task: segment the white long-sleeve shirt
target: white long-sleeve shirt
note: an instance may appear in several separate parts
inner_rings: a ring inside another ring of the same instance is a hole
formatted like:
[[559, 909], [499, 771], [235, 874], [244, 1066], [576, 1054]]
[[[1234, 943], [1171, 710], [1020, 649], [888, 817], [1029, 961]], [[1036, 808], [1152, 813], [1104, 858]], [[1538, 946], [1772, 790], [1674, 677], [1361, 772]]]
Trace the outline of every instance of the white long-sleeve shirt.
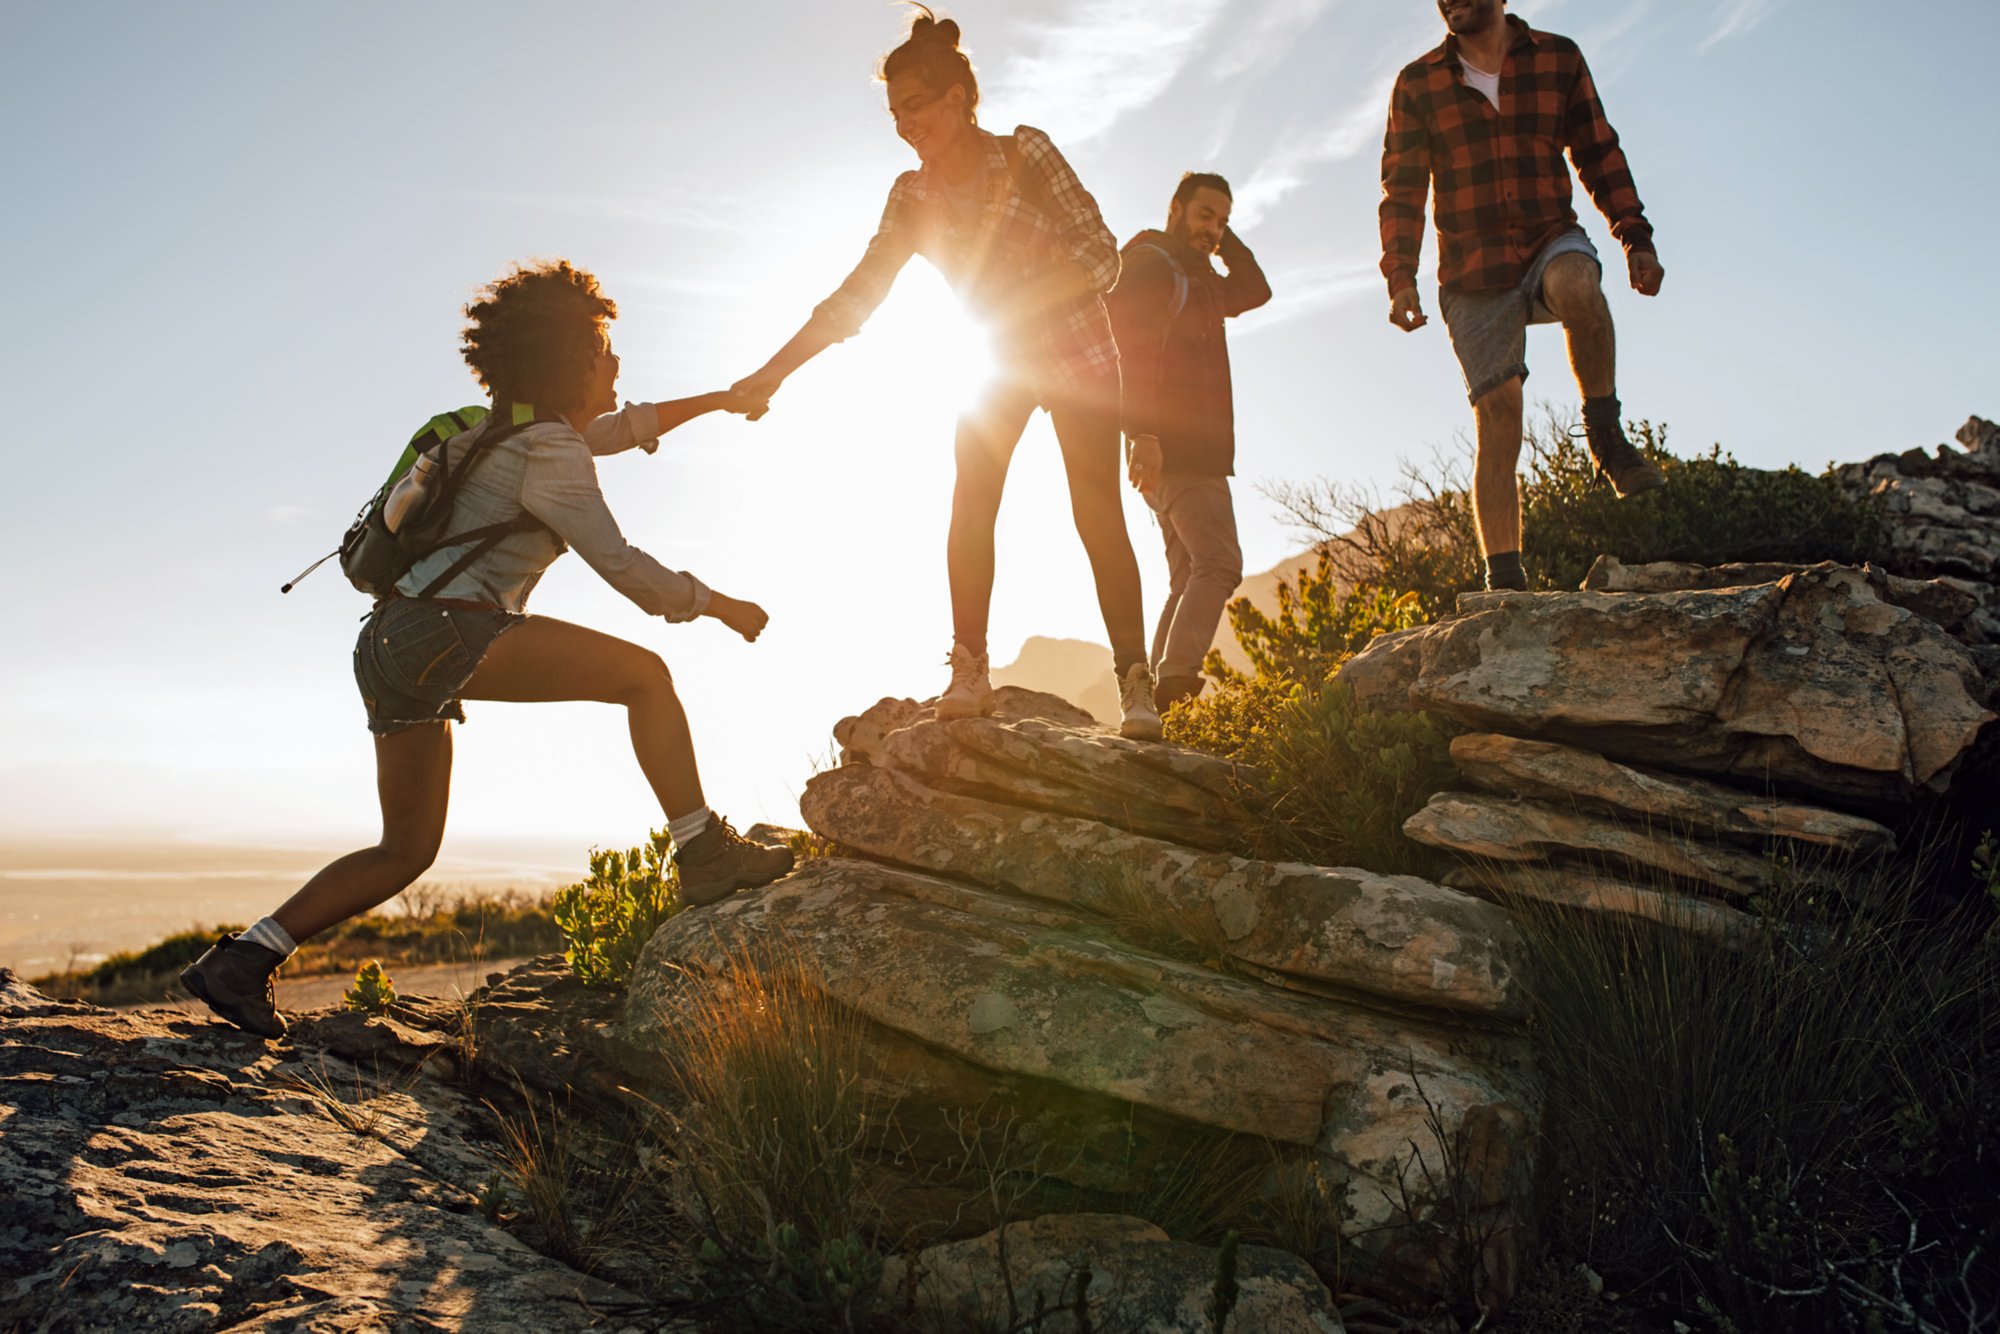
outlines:
[[[492, 445], [464, 480], [455, 498], [450, 532], [466, 532], [511, 519], [524, 511], [543, 521], [544, 529], [510, 535], [431, 596], [482, 602], [520, 613], [545, 570], [567, 549], [574, 548], [601, 577], [645, 611], [675, 622], [693, 620], [709, 607], [710, 589], [691, 574], [667, 568], [625, 539], [602, 494], [593, 459], [637, 447], [651, 454], [657, 447], [659, 428], [655, 404], [637, 403], [593, 420], [582, 434], [563, 422], [539, 422]], [[419, 561], [397, 585], [398, 592], [415, 597], [467, 552], [467, 544], [442, 549]]]

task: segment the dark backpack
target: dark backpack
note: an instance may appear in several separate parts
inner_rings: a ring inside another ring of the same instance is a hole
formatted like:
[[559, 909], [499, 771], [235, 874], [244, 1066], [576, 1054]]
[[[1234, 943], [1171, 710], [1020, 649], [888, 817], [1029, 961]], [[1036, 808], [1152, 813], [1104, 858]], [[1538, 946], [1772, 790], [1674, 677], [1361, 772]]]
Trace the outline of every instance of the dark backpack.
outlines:
[[[484, 406], [467, 407], [432, 418], [411, 439], [389, 475], [356, 516], [337, 549], [280, 587], [285, 594], [327, 559], [338, 556], [343, 572], [358, 590], [378, 599], [389, 595], [415, 565], [434, 553], [469, 543], [469, 550], [416, 595], [431, 597], [509, 536], [546, 527], [539, 519], [524, 511], [511, 519], [461, 532], [449, 531], [455, 500], [467, 477], [492, 446], [536, 423], [532, 410], [516, 404], [512, 423], [497, 426]], [[385, 512], [398, 488], [423, 462], [425, 478], [391, 532]]]

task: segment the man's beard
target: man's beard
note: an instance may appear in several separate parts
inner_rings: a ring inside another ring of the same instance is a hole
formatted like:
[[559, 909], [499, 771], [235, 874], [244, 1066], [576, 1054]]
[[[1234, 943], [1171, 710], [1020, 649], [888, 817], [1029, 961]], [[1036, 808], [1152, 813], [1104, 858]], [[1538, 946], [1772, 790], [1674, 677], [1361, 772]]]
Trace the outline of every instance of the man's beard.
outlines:
[[1480, 4], [1476, 3], [1472, 6], [1474, 13], [1467, 18], [1462, 26], [1454, 26], [1448, 14], [1445, 16], [1448, 29], [1456, 36], [1472, 36], [1477, 35], [1491, 28], [1501, 17], [1500, 6], [1496, 3]]

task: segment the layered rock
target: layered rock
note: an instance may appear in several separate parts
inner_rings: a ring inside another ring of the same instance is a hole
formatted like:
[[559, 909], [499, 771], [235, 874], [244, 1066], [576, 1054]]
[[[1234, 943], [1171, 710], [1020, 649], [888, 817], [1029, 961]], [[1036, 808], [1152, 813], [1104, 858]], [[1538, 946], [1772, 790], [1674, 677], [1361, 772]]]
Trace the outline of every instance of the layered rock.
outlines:
[[[1139, 1219], [1108, 1215], [1052, 1215], [1013, 1225], [1001, 1232], [926, 1248], [911, 1262], [897, 1256], [886, 1262], [882, 1285], [889, 1291], [914, 1291], [919, 1316], [944, 1329], [1005, 1329], [1036, 1309], [1057, 1313], [1039, 1327], [1054, 1332], [1088, 1328], [1129, 1330], [1139, 1334], [1208, 1334], [1219, 1327], [1212, 1305], [1220, 1258], [1214, 1248], [1170, 1240], [1162, 1230]], [[1280, 1251], [1243, 1246], [1235, 1258], [1237, 1290], [1228, 1329], [1291, 1334], [1342, 1334], [1343, 1326], [1327, 1288], [1302, 1260]], [[1079, 1305], [1088, 1311], [1089, 1326], [1074, 1318]]]
[[1632, 566], [1601, 557], [1580, 593], [1466, 595], [1451, 619], [1375, 641], [1340, 676], [1370, 707], [1432, 710], [1482, 730], [1454, 739], [1451, 755], [1474, 792], [1441, 792], [1403, 826], [1407, 837], [1460, 856], [1446, 883], [1505, 900], [1525, 898], [1674, 925], [1728, 939], [1747, 934], [1754, 922], [1735, 905], [1772, 885], [1777, 867], [1826, 867], [1893, 851], [1893, 831], [1851, 807], [1890, 807], [1944, 791], [1993, 718], [1972, 598], [1958, 585], [1832, 565]]
[[1900, 574], [1963, 580], [1980, 601], [1980, 630], [1989, 642], [2000, 642], [2000, 485], [2000, 425], [1973, 416], [1956, 435], [1962, 451], [1943, 444], [1930, 454], [1918, 448], [1836, 468], [1835, 478], [1853, 494], [1870, 498], [1889, 516], [1887, 563]]
[[1576, 744], [1619, 759], [1766, 784], [1842, 802], [1907, 801], [1945, 789], [1956, 766], [1994, 715], [1985, 703], [1988, 688], [1971, 653], [1928, 619], [1882, 600], [1863, 571], [1823, 565], [1761, 585], [1659, 593], [1495, 593], [1462, 595], [1456, 616], [1379, 640], [1347, 664], [1340, 675], [1370, 707], [1429, 709], [1474, 728]]
[[630, 1296], [535, 1252], [480, 1216], [476, 1191], [497, 1169], [476, 1103], [413, 1071], [379, 1086], [334, 1054], [332, 1046], [416, 1070], [436, 1064], [436, 1041], [414, 1027], [324, 1013], [299, 1026], [298, 1045], [277, 1046], [174, 1010], [115, 1012], [48, 999], [0, 969], [0, 1192], [0, 1328], [30, 1330], [379, 1329], [569, 1330], [599, 1327], [604, 1309], [632, 1303]]
[[812, 781], [802, 805], [809, 826], [851, 855], [813, 862], [769, 889], [670, 920], [651, 941], [634, 980], [623, 1038], [639, 1048], [661, 1041], [689, 987], [764, 948], [805, 960], [827, 995], [867, 1021], [870, 1086], [894, 1104], [899, 1147], [917, 1154], [1001, 1109], [1016, 1140], [1041, 1147], [1048, 1176], [1111, 1200], [1142, 1190], [1166, 1167], [1237, 1145], [1316, 1161], [1356, 1242], [1356, 1270], [1381, 1285], [1425, 1283], [1435, 1242], [1402, 1210], [1402, 1185], [1419, 1186], [1414, 1150], [1437, 1172], [1438, 1137], [1482, 1145], [1473, 1195], [1492, 1218], [1496, 1252], [1511, 1249], [1532, 1169], [1529, 1150], [1538, 1101], [1526, 1041], [1513, 1022], [1523, 1009], [1521, 944], [1508, 918], [1487, 902], [1413, 877], [1255, 861], [1222, 851], [1240, 831], [1228, 766], [1206, 755], [1119, 740], [1052, 698], [1005, 691], [997, 717], [939, 722], [921, 705], [889, 700], [840, 725], [845, 765]]

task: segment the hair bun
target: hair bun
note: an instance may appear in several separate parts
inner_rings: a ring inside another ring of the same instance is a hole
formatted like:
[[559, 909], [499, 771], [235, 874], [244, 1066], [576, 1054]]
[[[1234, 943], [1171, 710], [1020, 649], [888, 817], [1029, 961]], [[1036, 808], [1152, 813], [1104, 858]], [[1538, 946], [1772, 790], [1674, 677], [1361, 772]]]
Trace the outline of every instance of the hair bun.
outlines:
[[952, 18], [939, 19], [925, 12], [914, 20], [910, 34], [911, 40], [935, 41], [955, 50], [961, 36], [959, 26]]

